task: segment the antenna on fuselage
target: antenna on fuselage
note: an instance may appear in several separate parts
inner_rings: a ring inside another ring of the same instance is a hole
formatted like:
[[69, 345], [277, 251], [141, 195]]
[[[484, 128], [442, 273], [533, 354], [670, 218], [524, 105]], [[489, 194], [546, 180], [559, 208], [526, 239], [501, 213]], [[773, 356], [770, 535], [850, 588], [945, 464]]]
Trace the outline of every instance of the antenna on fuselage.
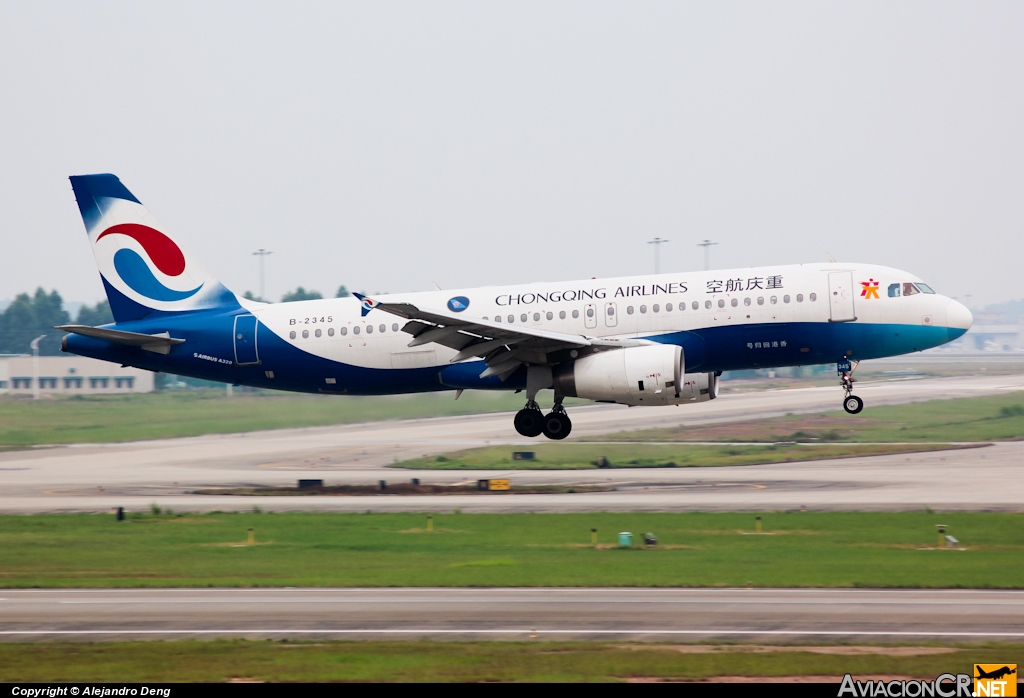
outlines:
[[830, 253], [826, 253], [828, 260], [832, 263], [837, 263], [837, 261]]

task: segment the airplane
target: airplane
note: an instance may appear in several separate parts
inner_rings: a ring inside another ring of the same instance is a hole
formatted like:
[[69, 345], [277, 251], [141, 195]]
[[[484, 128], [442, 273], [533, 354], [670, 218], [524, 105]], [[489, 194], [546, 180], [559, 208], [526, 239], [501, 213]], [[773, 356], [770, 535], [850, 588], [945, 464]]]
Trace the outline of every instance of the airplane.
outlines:
[[[114, 174], [97, 174], [69, 177], [115, 321], [99, 327], [65, 325], [62, 351], [155, 371], [259, 388], [337, 395], [373, 395], [474, 389], [525, 391], [526, 404], [514, 417], [514, 427], [522, 436], [564, 439], [573, 426], [562, 403], [566, 396], [627, 405], [684, 405], [716, 399], [723, 371], [836, 363], [846, 412], [861, 412], [864, 401], [853, 393], [853, 372], [858, 361], [922, 351], [958, 339], [972, 326], [972, 315], [964, 305], [937, 292], [909, 272], [878, 265], [834, 262], [565, 281], [275, 303], [246, 299], [227, 289], [170, 235]], [[545, 414], [536, 401], [539, 391], [553, 389], [553, 407]]]
[[993, 679], [997, 680], [1016, 673], [1016, 668], [1011, 669], [1009, 666], [1004, 666], [998, 669], [988, 672], [981, 669], [977, 664], [975, 670], [978, 675], [974, 678], [989, 679]]

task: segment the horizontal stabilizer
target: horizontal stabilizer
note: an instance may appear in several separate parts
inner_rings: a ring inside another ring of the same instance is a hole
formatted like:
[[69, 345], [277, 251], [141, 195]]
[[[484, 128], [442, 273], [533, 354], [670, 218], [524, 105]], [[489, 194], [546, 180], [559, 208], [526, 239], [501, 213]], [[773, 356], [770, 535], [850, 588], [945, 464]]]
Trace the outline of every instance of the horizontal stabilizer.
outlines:
[[170, 337], [169, 332], [165, 332], [154, 335], [80, 325], [65, 325], [63, 326], [55, 326], [54, 329], [104, 340], [117, 344], [140, 347], [144, 350], [168, 355], [171, 346], [184, 343], [184, 339]]

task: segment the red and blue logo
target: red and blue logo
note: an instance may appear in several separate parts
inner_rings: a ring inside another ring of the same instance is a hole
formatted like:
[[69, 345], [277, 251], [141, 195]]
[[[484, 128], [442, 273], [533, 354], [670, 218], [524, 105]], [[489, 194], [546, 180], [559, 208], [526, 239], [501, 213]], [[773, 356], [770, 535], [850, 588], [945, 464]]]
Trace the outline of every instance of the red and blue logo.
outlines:
[[192, 297], [202, 288], [202, 284], [193, 289], [184, 291], [171, 288], [158, 279], [151, 266], [169, 279], [182, 276], [186, 268], [185, 256], [175, 242], [159, 230], [140, 224], [126, 223], [113, 226], [103, 231], [96, 239], [96, 243], [108, 235], [124, 235], [136, 241], [143, 249], [149, 258], [149, 263], [136, 250], [126, 247], [119, 249], [114, 255], [113, 260], [115, 271], [128, 287], [140, 295], [153, 300], [167, 302], [181, 301]]

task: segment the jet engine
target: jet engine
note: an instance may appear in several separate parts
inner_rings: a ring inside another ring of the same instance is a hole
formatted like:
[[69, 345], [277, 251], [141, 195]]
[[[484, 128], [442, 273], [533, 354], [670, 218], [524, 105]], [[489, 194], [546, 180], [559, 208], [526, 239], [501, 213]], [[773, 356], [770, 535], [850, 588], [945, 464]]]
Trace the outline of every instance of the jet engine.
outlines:
[[656, 344], [595, 353], [557, 366], [554, 371], [554, 384], [557, 391], [566, 396], [630, 405], [662, 405], [708, 401], [718, 396], [718, 377], [713, 373], [686, 374], [682, 348], [676, 345]]

